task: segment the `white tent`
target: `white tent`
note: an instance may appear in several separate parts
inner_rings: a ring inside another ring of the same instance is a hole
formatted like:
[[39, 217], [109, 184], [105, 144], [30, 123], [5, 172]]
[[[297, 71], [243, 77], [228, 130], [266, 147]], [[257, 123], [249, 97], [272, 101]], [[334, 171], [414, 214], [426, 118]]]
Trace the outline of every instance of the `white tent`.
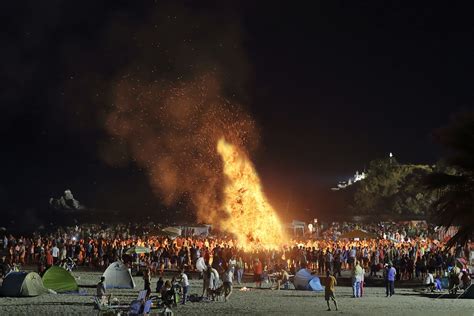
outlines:
[[182, 231], [181, 228], [175, 227], [167, 227], [163, 229], [163, 232], [169, 237], [173, 239], [181, 235]]
[[211, 225], [199, 225], [195, 226], [182, 226], [181, 229], [181, 234], [185, 236], [208, 236], [209, 234], [209, 230], [211, 229]]
[[103, 275], [105, 278], [106, 289], [116, 288], [127, 289], [131, 289], [135, 288], [135, 284], [130, 271], [124, 263], [120, 261], [117, 261], [109, 265], [109, 266], [105, 271]]
[[310, 271], [306, 269], [300, 269], [296, 274], [294, 278], [294, 285], [297, 290], [303, 290], [322, 291], [323, 289], [321, 285], [320, 281], [318, 277], [314, 275], [312, 275]]

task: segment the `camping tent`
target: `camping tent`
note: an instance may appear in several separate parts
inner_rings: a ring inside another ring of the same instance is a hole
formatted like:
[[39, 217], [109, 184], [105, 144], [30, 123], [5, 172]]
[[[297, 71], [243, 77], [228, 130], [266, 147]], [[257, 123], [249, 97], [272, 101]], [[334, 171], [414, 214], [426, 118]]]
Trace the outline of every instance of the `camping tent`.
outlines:
[[163, 233], [169, 237], [169, 238], [174, 239], [179, 236], [180, 236], [182, 232], [181, 228], [175, 227], [171, 227], [171, 226], [163, 229]]
[[48, 293], [48, 290], [44, 287], [43, 282], [41, 278], [37, 273], [33, 272], [28, 273], [26, 272], [10, 272], [5, 278], [2, 285], [1, 290], [1, 295], [10, 297], [25, 296], [37, 296], [43, 294]]
[[343, 234], [338, 237], [341, 239], [352, 239], [356, 238], [363, 239], [377, 239], [377, 236], [373, 234], [362, 230], [356, 229], [349, 232]]
[[194, 226], [181, 226], [181, 234], [185, 236], [208, 236], [211, 228], [213, 226], [209, 225], [198, 225]]
[[322, 291], [323, 289], [321, 285], [320, 280], [317, 276], [312, 275], [309, 270], [303, 268], [299, 270], [296, 274], [294, 278], [294, 285], [297, 290], [303, 290]]
[[103, 275], [105, 279], [106, 288], [111, 289], [109, 288], [114, 288], [131, 289], [135, 288], [135, 284], [130, 271], [124, 263], [120, 261], [117, 261], [109, 265], [109, 266], [105, 271]]
[[43, 283], [46, 288], [53, 290], [57, 292], [76, 292], [79, 290], [78, 285], [75, 279], [71, 274], [71, 273], [67, 271], [63, 268], [58, 266], [52, 266], [43, 274]]

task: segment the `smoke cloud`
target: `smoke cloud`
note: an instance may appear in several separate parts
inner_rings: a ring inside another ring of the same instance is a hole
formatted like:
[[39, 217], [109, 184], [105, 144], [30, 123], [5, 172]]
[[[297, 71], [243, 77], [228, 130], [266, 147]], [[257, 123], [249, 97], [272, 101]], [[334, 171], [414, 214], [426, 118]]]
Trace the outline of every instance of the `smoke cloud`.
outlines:
[[228, 6], [199, 9], [173, 5], [155, 7], [146, 22], [141, 24], [118, 17], [105, 32], [106, 38], [120, 42], [126, 37], [132, 48], [119, 44], [125, 52], [133, 52], [134, 59], [120, 73], [112, 85], [110, 106], [105, 113], [104, 126], [111, 137], [100, 149], [102, 158], [112, 165], [121, 166], [132, 161], [143, 169], [156, 196], [169, 206], [185, 207], [195, 210], [198, 220], [215, 223], [220, 210], [224, 178], [222, 170], [222, 162], [216, 150], [218, 139], [223, 137], [245, 151], [250, 152], [257, 147], [258, 139], [257, 129], [253, 119], [236, 100], [245, 100], [245, 87], [250, 69], [241, 38], [241, 24], [234, 8]]
[[114, 106], [106, 121], [106, 129], [112, 136], [112, 146], [107, 148], [121, 147], [123, 150], [105, 150], [102, 157], [112, 164], [120, 164], [129, 157], [137, 164], [146, 170], [153, 190], [166, 204], [171, 205], [186, 196], [196, 210], [198, 220], [214, 222], [219, 213], [221, 202], [221, 193], [223, 186], [222, 163], [216, 151], [217, 142], [222, 137], [242, 148], [255, 148], [258, 139], [254, 120], [237, 105], [223, 98], [219, 79], [212, 73], [197, 75], [194, 79], [175, 83], [165, 82], [145, 83], [131, 82], [125, 79], [119, 81], [117, 85]]

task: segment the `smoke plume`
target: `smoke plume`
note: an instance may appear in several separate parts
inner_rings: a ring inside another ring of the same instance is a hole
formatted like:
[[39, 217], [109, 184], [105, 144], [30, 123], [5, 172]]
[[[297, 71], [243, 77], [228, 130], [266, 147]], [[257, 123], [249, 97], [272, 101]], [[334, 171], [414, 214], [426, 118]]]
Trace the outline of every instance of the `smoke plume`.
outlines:
[[[121, 167], [133, 162], [145, 172], [155, 195], [167, 205], [195, 210], [199, 221], [213, 221], [220, 208], [224, 177], [222, 171], [222, 162], [216, 150], [217, 141], [222, 137], [247, 152], [251, 152], [257, 145], [258, 140], [255, 122], [239, 103], [246, 100], [245, 88], [250, 69], [247, 57], [242, 45], [241, 24], [237, 9], [230, 6], [194, 8], [190, 5], [159, 4], [151, 7], [145, 19], [134, 19], [120, 12], [112, 17], [100, 35], [101, 51], [114, 62], [103, 59], [103, 65], [96, 66], [107, 70], [112, 68], [113, 80], [107, 80], [106, 106], [98, 108], [96, 116], [106, 131], [109, 137], [98, 145], [102, 159], [111, 165]], [[102, 87], [94, 81], [97, 76], [81, 76], [87, 84], [83, 90], [91, 90], [90, 86]], [[75, 98], [84, 99], [80, 93], [67, 93]], [[88, 114], [78, 107], [77, 115]], [[74, 89], [77, 89], [77, 80], [74, 76]], [[88, 120], [84, 117], [81, 121], [87, 124]], [[119, 65], [118, 71], [114, 69], [113, 65]], [[80, 103], [91, 103], [88, 99]], [[72, 49], [71, 54], [80, 50]]]
[[219, 139], [223, 137], [240, 148], [255, 148], [257, 136], [254, 122], [248, 114], [243, 111], [239, 105], [230, 102], [222, 97], [222, 93], [218, 78], [211, 73], [196, 75], [193, 80], [171, 83], [165, 81], [150, 83], [131, 82], [126, 79], [120, 80], [117, 85], [114, 105], [106, 120], [107, 131], [112, 135], [112, 145], [121, 147], [122, 151], [105, 151], [103, 157], [112, 164], [120, 163], [129, 157], [146, 171], [154, 192], [169, 205], [173, 205], [186, 195], [197, 212], [197, 217], [199, 221], [213, 222], [219, 215], [223, 185], [222, 162], [216, 151], [216, 145]]

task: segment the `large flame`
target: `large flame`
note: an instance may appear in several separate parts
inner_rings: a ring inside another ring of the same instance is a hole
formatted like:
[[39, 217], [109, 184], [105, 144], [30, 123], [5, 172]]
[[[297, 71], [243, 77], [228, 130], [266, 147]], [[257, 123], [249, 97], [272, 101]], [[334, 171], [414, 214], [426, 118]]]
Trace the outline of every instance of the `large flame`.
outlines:
[[260, 180], [253, 165], [245, 153], [235, 146], [227, 142], [222, 138], [218, 141], [217, 150], [223, 161], [223, 171], [227, 179], [224, 191], [223, 204], [223, 208], [229, 216], [221, 222], [221, 228], [235, 235], [237, 238], [238, 245], [246, 250], [267, 249], [274, 249], [283, 245], [285, 238], [285, 233], [283, 228], [275, 211], [268, 201], [263, 192]]

